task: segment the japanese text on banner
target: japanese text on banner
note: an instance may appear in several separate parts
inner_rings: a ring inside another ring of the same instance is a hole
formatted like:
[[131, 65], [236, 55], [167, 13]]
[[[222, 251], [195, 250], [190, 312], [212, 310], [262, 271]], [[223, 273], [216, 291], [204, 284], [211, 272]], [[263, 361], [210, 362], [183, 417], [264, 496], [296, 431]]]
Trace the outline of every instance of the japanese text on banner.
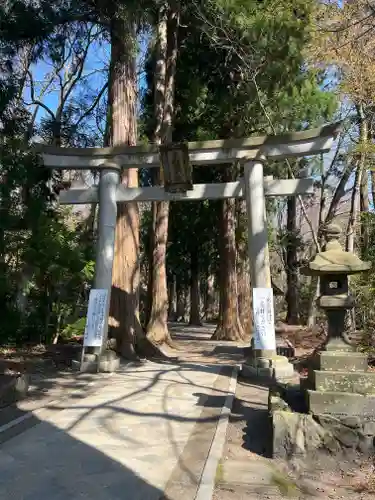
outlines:
[[253, 306], [254, 328], [254, 348], [264, 350], [276, 350], [276, 345], [274, 319], [273, 290], [272, 288], [253, 288]]
[[101, 347], [103, 341], [105, 320], [105, 316], [107, 312], [107, 307], [108, 291], [105, 289], [92, 289], [90, 293], [88, 309], [86, 323], [84, 337], [84, 347]]

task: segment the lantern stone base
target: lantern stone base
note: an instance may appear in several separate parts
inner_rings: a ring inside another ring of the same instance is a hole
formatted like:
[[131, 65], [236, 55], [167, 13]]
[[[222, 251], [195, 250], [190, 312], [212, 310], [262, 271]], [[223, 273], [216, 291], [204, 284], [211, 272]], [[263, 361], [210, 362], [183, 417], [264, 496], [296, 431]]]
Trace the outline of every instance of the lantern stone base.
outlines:
[[336, 371], [348, 371], [350, 372], [359, 371], [363, 372], [367, 370], [368, 365], [367, 360], [367, 355], [359, 352], [351, 352], [349, 355], [347, 352], [329, 351], [322, 351], [317, 357], [315, 366], [317, 370]]
[[331, 391], [355, 393], [366, 395], [375, 393], [375, 372], [333, 371], [323, 371], [315, 370], [314, 373], [315, 389], [318, 391]]
[[[332, 403], [332, 412], [327, 407], [324, 413], [337, 413], [336, 408], [342, 408], [338, 413], [346, 414], [345, 408], [349, 402], [348, 398], [352, 397], [357, 398], [359, 403], [361, 396], [365, 396], [370, 398], [375, 397], [375, 372], [368, 372], [368, 364], [367, 355], [359, 352], [327, 351], [323, 351], [317, 356], [313, 362], [313, 368], [318, 368], [310, 370], [308, 380], [308, 389], [313, 389], [313, 391], [308, 391], [308, 396], [310, 403], [314, 405], [314, 393], [320, 402], [322, 402], [325, 394], [327, 394], [327, 400], [325, 404], [327, 406], [329, 401]], [[339, 405], [341, 398], [344, 398], [343, 407]], [[309, 409], [315, 414], [314, 408]], [[354, 400], [349, 404], [356, 404]], [[375, 405], [373, 415], [375, 419]]]
[[375, 394], [370, 395], [366, 395], [354, 393], [333, 391], [325, 391], [307, 390], [307, 399], [309, 411], [314, 414], [329, 414], [334, 415], [356, 417], [360, 416], [368, 418], [373, 417], [375, 420]]
[[248, 358], [242, 366], [241, 375], [246, 378], [254, 378], [254, 377], [266, 379], [277, 379], [275, 380], [284, 379], [292, 379], [295, 374], [293, 366], [286, 357], [277, 355], [275, 351], [261, 351], [258, 355], [255, 350], [253, 355]]
[[114, 351], [108, 351], [103, 352], [99, 359], [96, 354], [85, 354], [82, 364], [80, 360], [72, 360], [72, 369], [76, 371], [87, 373], [94, 373], [99, 372], [110, 373], [114, 372], [118, 370], [120, 366], [120, 359]]

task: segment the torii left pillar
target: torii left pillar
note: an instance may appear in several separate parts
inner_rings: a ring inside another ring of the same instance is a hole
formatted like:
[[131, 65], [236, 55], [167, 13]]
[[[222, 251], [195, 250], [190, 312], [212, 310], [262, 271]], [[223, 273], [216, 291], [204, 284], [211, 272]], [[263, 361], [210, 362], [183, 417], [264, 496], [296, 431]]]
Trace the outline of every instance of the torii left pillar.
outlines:
[[100, 172], [99, 191], [98, 236], [96, 250], [96, 260], [94, 282], [93, 289], [107, 290], [107, 300], [104, 318], [102, 346], [98, 348], [89, 347], [83, 348], [80, 362], [73, 362], [73, 367], [83, 372], [90, 372], [94, 371], [107, 372], [113, 372], [119, 368], [120, 361], [115, 352], [107, 349], [109, 311], [111, 295], [113, 266], [114, 260], [115, 238], [117, 211], [117, 189], [120, 179], [120, 166], [114, 161], [108, 161], [102, 167]]
[[[272, 290], [271, 279], [266, 210], [264, 184], [263, 158], [258, 160], [245, 162], [244, 169], [245, 192], [248, 222], [248, 246], [251, 288], [268, 288]], [[246, 377], [259, 377], [277, 379], [293, 377], [294, 371], [293, 366], [286, 357], [277, 355], [274, 325], [272, 320], [273, 333], [269, 333], [270, 337], [267, 341], [267, 349], [260, 348], [252, 342], [252, 354], [242, 366], [242, 375]]]

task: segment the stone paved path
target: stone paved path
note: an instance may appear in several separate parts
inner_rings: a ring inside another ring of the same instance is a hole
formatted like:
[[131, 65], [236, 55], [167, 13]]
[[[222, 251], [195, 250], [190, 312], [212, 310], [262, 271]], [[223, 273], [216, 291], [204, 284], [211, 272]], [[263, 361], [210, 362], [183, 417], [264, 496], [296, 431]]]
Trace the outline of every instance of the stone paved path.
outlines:
[[[183, 345], [177, 354], [183, 361], [175, 364], [149, 362], [138, 366], [125, 366], [113, 376], [100, 375], [92, 382], [61, 400], [48, 400], [45, 406], [34, 411], [25, 404], [19, 413], [33, 416], [9, 429], [3, 427], [0, 433], [0, 498], [16, 500], [79, 500], [160, 500], [193, 500], [209, 450], [229, 384], [233, 364], [238, 360], [238, 348], [221, 363], [200, 362], [190, 360]], [[219, 346], [208, 346], [211, 351]]]

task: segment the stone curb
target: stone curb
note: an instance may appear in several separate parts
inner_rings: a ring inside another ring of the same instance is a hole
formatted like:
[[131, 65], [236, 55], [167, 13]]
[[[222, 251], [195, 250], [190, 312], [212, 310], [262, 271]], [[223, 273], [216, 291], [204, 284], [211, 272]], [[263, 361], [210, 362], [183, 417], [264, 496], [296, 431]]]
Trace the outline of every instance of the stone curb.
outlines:
[[238, 374], [240, 367], [236, 365], [232, 372], [231, 378], [228, 389], [228, 393], [225, 400], [211, 445], [210, 450], [202, 474], [195, 500], [210, 500], [213, 496], [216, 480], [217, 468], [222, 456], [226, 438], [226, 434], [233, 403], [235, 396]]

